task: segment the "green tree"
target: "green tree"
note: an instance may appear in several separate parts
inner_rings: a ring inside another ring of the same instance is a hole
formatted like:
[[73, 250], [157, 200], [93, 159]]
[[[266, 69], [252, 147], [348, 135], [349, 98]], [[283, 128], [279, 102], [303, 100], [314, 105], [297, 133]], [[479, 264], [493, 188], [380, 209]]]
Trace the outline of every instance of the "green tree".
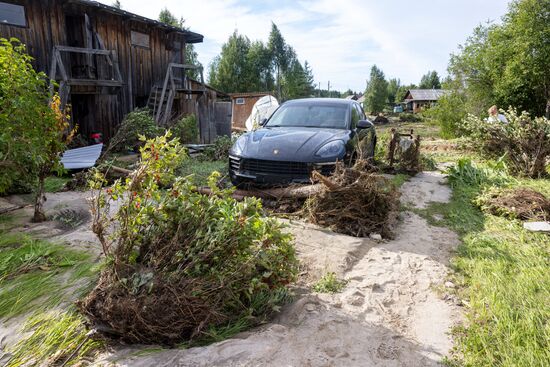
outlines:
[[398, 91], [401, 86], [400, 80], [396, 78], [393, 78], [389, 80], [388, 84], [387, 93], [388, 102], [392, 107], [396, 102], [400, 102], [400, 100], [397, 100], [397, 95]]
[[281, 33], [276, 25], [272, 22], [272, 28], [269, 37], [268, 44], [268, 48], [271, 54], [273, 64], [275, 72], [275, 76], [278, 98], [280, 98], [282, 94], [281, 87], [282, 80], [281, 79], [282, 75], [288, 68], [291, 62], [293, 55], [293, 50], [289, 49]]
[[313, 96], [315, 93], [315, 80], [314, 75], [312, 69], [307, 60], [304, 63], [304, 71], [306, 78], [306, 96]]
[[261, 40], [252, 42], [248, 51], [247, 57], [248, 69], [250, 72], [248, 76], [248, 87], [249, 91], [272, 91], [274, 88], [274, 81], [272, 73], [271, 53]]
[[0, 39], [0, 194], [11, 191], [14, 185], [32, 187], [35, 193], [35, 206], [34, 221], [46, 220], [43, 210], [44, 192], [44, 181], [51, 173], [61, 171], [60, 155], [64, 150], [73, 133], [68, 131], [69, 121], [68, 115], [60, 110], [60, 99], [57, 95], [49, 105], [48, 81], [45, 74], [36, 72], [32, 66], [32, 58], [26, 54], [26, 48], [15, 39]]
[[283, 89], [283, 95], [282, 99], [285, 100], [307, 97], [311, 96], [312, 91], [312, 87], [309, 83], [307, 74], [304, 68], [297, 59], [293, 59], [290, 66], [285, 74], [284, 79], [282, 83]]
[[367, 110], [372, 114], [376, 114], [382, 111], [386, 104], [388, 88], [388, 83], [385, 79], [384, 73], [375, 65], [371, 69], [370, 76], [365, 93], [366, 97], [365, 102]]
[[[177, 19], [175, 15], [170, 12], [166, 7], [160, 13], [158, 19], [161, 22], [172, 26], [177, 27], [183, 30], [188, 30], [185, 26], [185, 21], [183, 18]], [[186, 44], [185, 49], [185, 63], [202, 67], [202, 64], [198, 60], [198, 55], [193, 44]], [[198, 80], [200, 76], [200, 70], [187, 70], [186, 72], [187, 76], [193, 79]]]
[[521, 110], [526, 110], [535, 115], [550, 114], [550, 75], [548, 63], [550, 59], [550, 1], [528, 0], [515, 0], [510, 3], [508, 12], [502, 19], [502, 24], [480, 25], [460, 48], [458, 53], [451, 56], [449, 72], [453, 79], [455, 88], [465, 90], [468, 110], [476, 114], [483, 114], [491, 104], [496, 104], [504, 108], [511, 106]]
[[440, 133], [443, 138], [452, 138], [460, 136], [466, 132], [462, 130], [462, 122], [467, 114], [464, 95], [458, 92], [452, 92], [439, 98], [436, 105], [428, 109], [423, 112], [424, 116], [426, 117], [434, 123], [440, 126]]
[[240, 92], [246, 92], [251, 91], [250, 79], [249, 51], [251, 47], [251, 41], [245, 36], [241, 35], [235, 30], [226, 43], [222, 46], [222, 50], [220, 56], [215, 58], [210, 67], [209, 82], [212, 86], [221, 90], [233, 93]]
[[428, 73], [422, 76], [421, 81], [419, 87], [421, 89], [441, 89], [441, 82], [438, 73], [435, 71], [429, 71]]

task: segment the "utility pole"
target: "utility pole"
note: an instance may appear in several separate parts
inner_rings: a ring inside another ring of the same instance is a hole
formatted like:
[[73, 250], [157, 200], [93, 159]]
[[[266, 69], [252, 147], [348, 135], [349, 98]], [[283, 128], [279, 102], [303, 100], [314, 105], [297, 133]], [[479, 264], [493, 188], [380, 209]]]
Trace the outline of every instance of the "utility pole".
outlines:
[[318, 85], [318, 97], [321, 97], [321, 82], [319, 82]]
[[328, 81], [328, 89], [327, 87], [328, 93], [328, 98], [330, 98], [330, 81]]

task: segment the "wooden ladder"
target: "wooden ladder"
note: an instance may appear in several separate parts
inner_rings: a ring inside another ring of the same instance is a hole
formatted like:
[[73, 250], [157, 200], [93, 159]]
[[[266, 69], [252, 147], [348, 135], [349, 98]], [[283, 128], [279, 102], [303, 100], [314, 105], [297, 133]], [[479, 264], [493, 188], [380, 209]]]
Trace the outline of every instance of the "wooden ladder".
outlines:
[[[159, 102], [154, 113], [155, 121], [161, 126], [166, 126], [173, 114], [172, 109], [174, 100], [178, 92], [178, 84], [182, 86], [181, 90], [185, 91], [188, 81], [184, 71], [189, 70], [198, 69], [200, 72], [202, 90], [203, 94], [206, 94], [206, 88], [204, 84], [203, 71], [202, 67], [194, 65], [170, 63], [168, 66]], [[183, 69], [183, 79], [178, 79], [174, 74], [174, 69]]]

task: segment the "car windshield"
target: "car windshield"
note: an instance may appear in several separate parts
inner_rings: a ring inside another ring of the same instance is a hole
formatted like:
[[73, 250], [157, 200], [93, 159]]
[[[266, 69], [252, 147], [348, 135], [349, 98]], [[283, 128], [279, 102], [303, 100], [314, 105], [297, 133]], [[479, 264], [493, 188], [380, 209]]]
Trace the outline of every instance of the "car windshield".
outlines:
[[273, 115], [268, 122], [266, 127], [299, 127], [326, 128], [345, 129], [348, 127], [347, 120], [348, 105], [312, 104], [282, 105]]

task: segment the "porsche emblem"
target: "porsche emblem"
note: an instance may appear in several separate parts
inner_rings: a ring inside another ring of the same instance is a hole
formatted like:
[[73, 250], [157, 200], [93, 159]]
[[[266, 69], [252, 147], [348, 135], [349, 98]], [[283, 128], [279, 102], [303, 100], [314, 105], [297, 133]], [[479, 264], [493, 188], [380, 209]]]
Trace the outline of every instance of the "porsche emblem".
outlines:
[[278, 149], [274, 149], [273, 152], [274, 155], [278, 155], [279, 151]]

